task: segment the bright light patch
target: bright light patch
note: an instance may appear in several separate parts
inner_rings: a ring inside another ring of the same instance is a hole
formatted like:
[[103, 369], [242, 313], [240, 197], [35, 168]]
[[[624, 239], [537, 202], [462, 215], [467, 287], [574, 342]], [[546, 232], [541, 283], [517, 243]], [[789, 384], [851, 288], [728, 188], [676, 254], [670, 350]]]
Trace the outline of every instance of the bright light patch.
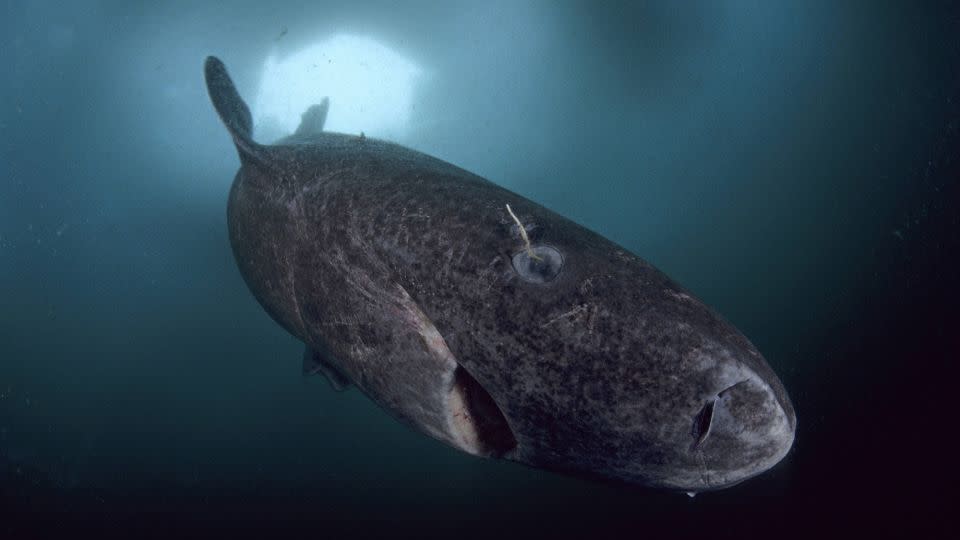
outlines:
[[318, 44], [310, 46], [284, 59], [272, 55], [266, 60], [259, 90], [254, 102], [253, 112], [256, 138], [264, 142], [270, 142], [294, 132], [300, 123], [301, 114], [309, 107], [320, 102], [325, 95], [331, 99], [325, 130], [357, 134], [361, 132], [378, 137], [395, 138], [403, 134], [412, 108], [413, 84], [420, 71], [417, 66], [392, 50], [369, 38], [350, 35], [338, 35]]

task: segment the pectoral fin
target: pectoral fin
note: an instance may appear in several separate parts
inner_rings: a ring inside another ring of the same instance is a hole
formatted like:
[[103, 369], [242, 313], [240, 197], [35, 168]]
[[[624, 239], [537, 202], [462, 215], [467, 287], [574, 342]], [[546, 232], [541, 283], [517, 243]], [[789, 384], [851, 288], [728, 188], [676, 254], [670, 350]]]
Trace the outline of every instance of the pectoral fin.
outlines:
[[327, 360], [326, 355], [309, 347], [305, 348], [303, 356], [303, 374], [307, 376], [319, 374], [323, 374], [326, 378], [333, 389], [339, 392], [344, 390], [351, 384], [349, 378], [330, 362]]

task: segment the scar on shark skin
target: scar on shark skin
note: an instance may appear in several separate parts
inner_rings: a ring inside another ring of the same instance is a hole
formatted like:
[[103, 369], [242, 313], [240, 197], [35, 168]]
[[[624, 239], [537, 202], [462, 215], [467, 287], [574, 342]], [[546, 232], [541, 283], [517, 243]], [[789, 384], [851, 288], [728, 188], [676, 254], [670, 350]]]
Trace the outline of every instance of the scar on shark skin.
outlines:
[[505, 205], [508, 212], [517, 225], [525, 244], [525, 248], [529, 257], [532, 259], [539, 261], [543, 261], [543, 258], [535, 254], [533, 250], [525, 228], [510, 207], [509, 202]]
[[588, 309], [590, 307], [586, 304], [581, 304], [567, 311], [540, 325], [540, 328], [545, 328], [553, 324], [562, 319], [574, 316]]

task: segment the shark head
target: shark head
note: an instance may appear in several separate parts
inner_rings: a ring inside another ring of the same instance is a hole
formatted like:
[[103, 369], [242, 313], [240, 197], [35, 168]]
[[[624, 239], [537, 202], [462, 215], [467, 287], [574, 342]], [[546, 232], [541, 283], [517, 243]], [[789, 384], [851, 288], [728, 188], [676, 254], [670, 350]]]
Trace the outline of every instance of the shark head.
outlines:
[[[452, 347], [459, 361], [502, 412], [502, 427], [509, 428], [510, 438], [492, 428], [493, 439], [514, 441], [510, 448], [499, 447], [503, 457], [536, 466], [616, 480], [692, 492], [725, 488], [761, 473], [780, 461], [792, 446], [797, 419], [783, 385], [757, 349], [737, 329], [701, 301], [646, 262], [613, 243], [547, 210], [516, 202], [521, 221], [510, 208], [503, 220], [507, 241], [474, 242], [474, 250], [490, 248], [485, 260], [503, 255], [496, 296], [471, 294], [468, 286], [458, 288], [469, 306], [485, 302], [490, 312], [472, 311], [468, 317], [480, 323], [460, 330]], [[483, 281], [463, 279], [485, 288]]]

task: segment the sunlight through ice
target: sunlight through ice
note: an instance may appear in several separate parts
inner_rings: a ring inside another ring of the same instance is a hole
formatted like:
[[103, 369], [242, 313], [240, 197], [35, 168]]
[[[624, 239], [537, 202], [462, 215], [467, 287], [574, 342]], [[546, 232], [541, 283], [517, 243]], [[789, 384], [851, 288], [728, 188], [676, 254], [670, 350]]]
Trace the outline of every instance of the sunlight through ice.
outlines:
[[299, 124], [301, 115], [311, 105], [319, 103], [325, 95], [330, 97], [330, 109], [326, 124], [327, 131], [359, 134], [362, 130], [367, 135], [386, 138], [397, 138], [403, 135], [413, 104], [413, 87], [420, 70], [416, 65], [394, 51], [372, 39], [353, 35], [337, 35], [325, 41], [308, 47], [284, 58], [271, 54], [265, 63], [259, 89], [253, 104], [255, 135], [262, 142], [270, 142], [294, 132]]

